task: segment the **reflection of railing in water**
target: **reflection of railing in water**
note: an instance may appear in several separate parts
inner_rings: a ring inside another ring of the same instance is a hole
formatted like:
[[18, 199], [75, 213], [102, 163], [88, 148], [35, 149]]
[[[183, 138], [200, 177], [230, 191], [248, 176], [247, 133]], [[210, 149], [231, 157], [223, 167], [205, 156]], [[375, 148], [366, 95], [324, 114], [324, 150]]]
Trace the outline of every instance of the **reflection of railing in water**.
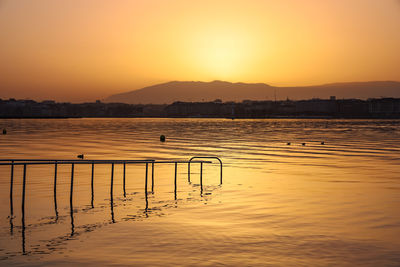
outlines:
[[[123, 194], [126, 198], [126, 164], [145, 164], [145, 214], [147, 218], [148, 206], [148, 174], [149, 164], [151, 164], [151, 193], [154, 194], [154, 168], [155, 164], [170, 164], [174, 163], [175, 167], [174, 178], [174, 199], [177, 200], [177, 168], [179, 163], [189, 164], [188, 177], [190, 183], [190, 163], [200, 163], [200, 186], [201, 190], [200, 194], [202, 197], [203, 189], [203, 183], [202, 179], [203, 169], [203, 163], [211, 163], [210, 161], [200, 160], [194, 161], [195, 158], [209, 158], [207, 157], [194, 157], [187, 161], [174, 160], [158, 161], [152, 159], [140, 160], [72, 160], [24, 159], [0, 159], [0, 166], [6, 165], [11, 166], [10, 193], [10, 232], [12, 236], [14, 227], [13, 220], [14, 216], [13, 201], [14, 171], [14, 166], [23, 166], [22, 197], [22, 220], [21, 224], [22, 242], [22, 253], [26, 255], [25, 242], [25, 199], [26, 183], [27, 165], [49, 165], [54, 164], [54, 183], [53, 187], [54, 195], [55, 224], [59, 218], [57, 203], [57, 175], [58, 165], [63, 164], [71, 164], [70, 197], [70, 206], [71, 235], [72, 237], [75, 233], [73, 199], [74, 181], [74, 168], [75, 164], [91, 164], [91, 208], [94, 208], [94, 174], [95, 164], [111, 164], [110, 202], [111, 212], [111, 219], [112, 223], [115, 223], [114, 214], [114, 196], [113, 192], [114, 188], [114, 164], [123, 164]], [[222, 185], [222, 162], [218, 157], [208, 157], [218, 159], [221, 165], [221, 175], [220, 182]]]

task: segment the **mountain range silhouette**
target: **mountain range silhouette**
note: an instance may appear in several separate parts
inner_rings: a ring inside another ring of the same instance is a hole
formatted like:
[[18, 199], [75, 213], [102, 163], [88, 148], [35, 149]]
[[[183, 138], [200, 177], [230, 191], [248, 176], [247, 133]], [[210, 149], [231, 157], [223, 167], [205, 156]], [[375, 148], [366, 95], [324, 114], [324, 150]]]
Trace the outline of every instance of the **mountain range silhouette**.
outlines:
[[334, 95], [337, 99], [346, 98], [346, 99], [353, 98], [362, 99], [388, 97], [400, 98], [400, 82], [388, 81], [360, 82], [339, 83], [311, 86], [283, 87], [277, 87], [262, 83], [234, 83], [223, 81], [202, 82], [198, 81], [172, 81], [165, 83], [159, 84], [123, 93], [112, 95], [103, 100], [106, 102], [113, 102], [133, 104], [169, 104], [178, 101], [189, 102], [212, 101], [216, 99], [220, 99], [225, 102], [228, 101], [257, 100], [283, 100], [288, 98], [292, 100], [296, 100], [317, 98], [326, 99]]

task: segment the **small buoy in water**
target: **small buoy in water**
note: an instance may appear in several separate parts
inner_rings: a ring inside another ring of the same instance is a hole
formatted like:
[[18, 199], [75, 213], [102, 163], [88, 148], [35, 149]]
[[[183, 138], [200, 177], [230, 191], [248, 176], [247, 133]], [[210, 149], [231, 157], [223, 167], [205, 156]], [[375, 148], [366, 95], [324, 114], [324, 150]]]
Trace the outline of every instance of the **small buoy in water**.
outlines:
[[81, 154], [77, 156], [77, 158], [84, 159], [84, 154]]
[[3, 135], [7, 134], [7, 131], [4, 127], [3, 131]]
[[160, 137], [160, 141], [163, 142], [165, 142], [166, 138], [164, 135], [161, 135]]
[[287, 145], [291, 145], [290, 141], [289, 143], [288, 141]]
[[306, 144], [307, 143], [302, 143], [302, 146], [305, 146]]
[[326, 143], [323, 141], [322, 140], [321, 145], [324, 145]]

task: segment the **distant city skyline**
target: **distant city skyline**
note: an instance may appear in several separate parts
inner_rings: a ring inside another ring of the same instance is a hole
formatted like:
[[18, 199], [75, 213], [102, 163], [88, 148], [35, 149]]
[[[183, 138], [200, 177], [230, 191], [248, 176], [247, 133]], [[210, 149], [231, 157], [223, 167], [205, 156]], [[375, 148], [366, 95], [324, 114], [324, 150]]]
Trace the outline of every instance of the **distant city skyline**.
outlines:
[[9, 98], [82, 102], [105, 98], [111, 95], [169, 81], [207, 81], [218, 80], [249, 83], [266, 83], [273, 86], [308, 86], [339, 82], [400, 81], [400, 33], [400, 2], [396, 0], [334, 0], [230, 1], [226, 0], [216, 1], [151, 0], [145, 1], [133, 0], [115, 1], [99, 0], [78, 1], [24, 0], [0, 0], [0, 98]]

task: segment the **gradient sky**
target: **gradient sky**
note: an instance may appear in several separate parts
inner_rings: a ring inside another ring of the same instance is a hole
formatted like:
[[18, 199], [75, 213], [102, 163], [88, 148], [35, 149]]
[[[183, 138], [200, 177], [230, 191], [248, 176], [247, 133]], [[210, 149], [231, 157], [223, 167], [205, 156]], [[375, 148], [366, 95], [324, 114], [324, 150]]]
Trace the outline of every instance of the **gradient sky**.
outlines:
[[0, 0], [0, 98], [29, 98], [38, 100], [49, 99], [60, 101], [81, 101], [101, 99], [109, 95], [172, 80], [193, 80], [200, 81], [223, 80], [235, 82], [263, 82], [278, 86], [319, 84], [333, 82], [383, 80], [400, 80], [400, 1], [394, 0], [214, 0], [189, 1], [185, 0], [70, 0], [66, 1], [44, 0]]

